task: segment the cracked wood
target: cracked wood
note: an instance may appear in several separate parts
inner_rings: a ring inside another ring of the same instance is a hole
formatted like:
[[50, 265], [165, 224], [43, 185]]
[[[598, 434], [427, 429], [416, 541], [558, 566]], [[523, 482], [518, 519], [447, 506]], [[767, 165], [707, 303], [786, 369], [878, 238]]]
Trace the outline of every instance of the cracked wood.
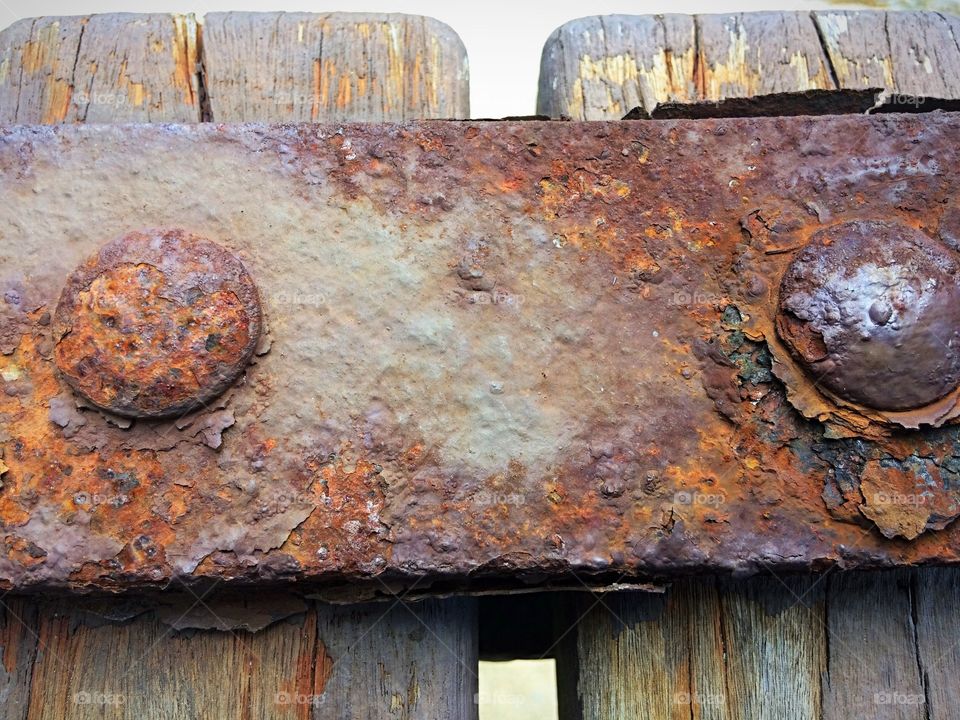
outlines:
[[587, 17], [564, 24], [550, 36], [543, 49], [537, 112], [551, 117], [568, 116], [575, 120], [616, 120], [638, 107], [648, 114], [664, 103], [718, 102], [729, 98], [755, 98], [778, 93], [836, 90], [882, 89], [894, 109], [910, 110], [915, 97], [943, 100], [960, 99], [960, 84], [957, 80], [960, 63], [960, 18], [933, 12], [895, 12], [827, 10], [812, 12], [768, 12], [694, 16], [662, 15]]

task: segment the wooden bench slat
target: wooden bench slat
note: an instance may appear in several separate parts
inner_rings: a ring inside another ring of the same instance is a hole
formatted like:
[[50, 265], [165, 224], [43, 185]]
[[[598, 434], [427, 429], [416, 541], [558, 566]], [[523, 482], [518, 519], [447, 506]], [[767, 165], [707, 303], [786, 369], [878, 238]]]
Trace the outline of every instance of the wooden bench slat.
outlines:
[[957, 46], [957, 18], [930, 12], [817, 11], [813, 14], [841, 88], [882, 87], [891, 93], [942, 98], [960, 98], [960, 51]]
[[568, 116], [575, 120], [618, 119], [638, 105], [650, 113], [659, 103], [710, 101], [772, 93], [835, 88], [827, 56], [820, 44], [817, 29], [808, 12], [769, 12], [695, 16], [661, 15], [587, 17], [572, 21], [558, 28], [545, 43], [541, 62], [538, 113], [551, 116]]
[[197, 74], [197, 26], [193, 15], [143, 14], [108, 14], [79, 17], [47, 17], [21, 21], [0, 33], [0, 122], [15, 123], [105, 122], [196, 122], [201, 118]]
[[7, 720], [24, 720], [27, 716], [30, 698], [31, 680], [34, 661], [37, 655], [38, 621], [37, 605], [34, 601], [27, 598], [5, 597], [0, 608], [0, 651], [2, 651], [2, 666], [0, 666], [0, 716]]
[[[826, 662], [826, 635], [823, 620], [823, 593], [817, 591], [815, 578], [791, 579], [785, 585], [773, 578], [761, 577], [746, 581], [701, 579], [676, 583], [665, 597], [635, 593], [602, 596], [603, 604], [596, 604], [571, 631], [572, 638], [558, 657], [558, 675], [576, 688], [561, 692], [562, 707], [569, 717], [602, 720], [628, 717], [724, 720], [739, 718], [787, 718], [802, 720], [818, 718], [820, 706], [820, 678]], [[581, 607], [594, 605], [594, 599], [586, 596], [580, 603]], [[579, 616], [576, 612], [567, 615], [571, 622]]]
[[960, 570], [953, 568], [930, 568], [917, 571], [914, 589], [914, 613], [916, 617], [916, 636], [920, 659], [920, 669], [928, 703], [927, 711], [929, 720], [949, 720], [955, 717], [960, 703], [960, 684], [957, 680], [960, 675]]
[[[477, 646], [476, 602], [472, 600], [430, 600], [406, 606], [387, 602], [353, 606], [311, 605], [306, 613], [283, 620], [255, 633], [235, 631], [176, 633], [150, 612], [123, 624], [90, 625], [70, 601], [20, 601], [28, 618], [37, 618], [37, 627], [19, 628], [7, 621], [0, 632], [11, 667], [9, 680], [0, 686], [7, 700], [0, 716], [42, 720], [68, 717], [75, 720], [149, 718], [176, 720], [199, 717], [273, 718], [279, 720], [306, 720], [312, 717], [384, 717], [393, 714], [413, 719], [449, 717], [468, 720], [476, 716]], [[206, 597], [202, 606], [218, 607], [212, 598]]]
[[651, 108], [659, 102], [688, 102], [698, 98], [694, 80], [695, 52], [695, 29], [693, 16], [679, 15], [646, 16], [613, 16], [583, 18], [567, 23], [552, 34], [545, 45], [541, 61], [538, 114], [591, 119], [599, 113], [621, 115], [638, 106]]
[[731, 718], [787, 718], [802, 720], [818, 718], [821, 705], [821, 678], [827, 662], [827, 640], [824, 616], [824, 588], [820, 578], [807, 576], [780, 578], [760, 576], [747, 580], [728, 579], [721, 581], [721, 621], [723, 625], [727, 660], [727, 685]]
[[320, 640], [317, 675], [325, 677], [325, 691], [319, 717], [369, 718], [398, 717], [416, 719], [454, 718], [468, 720], [477, 716], [476, 696], [478, 691], [478, 637], [476, 600], [468, 598], [445, 600], [430, 600], [414, 603], [375, 603], [367, 605], [322, 607], [318, 615], [318, 633]]
[[810, 14], [805, 12], [758, 12], [724, 15], [698, 15], [696, 19], [701, 78], [698, 83], [701, 100], [715, 101], [733, 97], [748, 97], [775, 93], [834, 88], [828, 62]]
[[890, 95], [960, 99], [960, 18], [931, 12], [833, 11], [812, 12], [767, 12], [693, 16], [689, 31], [678, 16], [618, 16], [580, 18], [558, 28], [544, 44], [537, 111], [548, 116], [568, 116], [575, 120], [616, 120], [638, 105], [650, 114], [659, 102], [709, 102], [787, 92], [815, 90], [883, 88]]
[[469, 116], [469, 94], [465, 48], [456, 33], [438, 21], [418, 16], [347, 13], [211, 13], [205, 19], [203, 34], [203, 61], [213, 120], [223, 122], [280, 120], [285, 121], [391, 121]]
[[847, 720], [861, 717], [879, 720], [922, 720], [925, 716], [924, 691], [919, 673], [911, 593], [911, 570], [884, 573], [836, 573], [829, 578], [827, 613], [830, 649], [829, 663], [823, 689], [823, 720]]

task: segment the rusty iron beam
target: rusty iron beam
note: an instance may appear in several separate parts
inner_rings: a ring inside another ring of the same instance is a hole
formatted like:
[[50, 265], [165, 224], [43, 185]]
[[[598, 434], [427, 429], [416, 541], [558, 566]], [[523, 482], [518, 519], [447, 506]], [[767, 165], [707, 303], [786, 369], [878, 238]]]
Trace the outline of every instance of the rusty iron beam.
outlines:
[[0, 575], [3, 587], [125, 590], [214, 578], [241, 583], [295, 580], [325, 586], [517, 587], [577, 575], [588, 580], [664, 578], [686, 573], [953, 563], [960, 552], [960, 442], [958, 290], [960, 118], [938, 114], [600, 123], [438, 122], [397, 125], [267, 125], [7, 127], [0, 129], [0, 519], [4, 539]]

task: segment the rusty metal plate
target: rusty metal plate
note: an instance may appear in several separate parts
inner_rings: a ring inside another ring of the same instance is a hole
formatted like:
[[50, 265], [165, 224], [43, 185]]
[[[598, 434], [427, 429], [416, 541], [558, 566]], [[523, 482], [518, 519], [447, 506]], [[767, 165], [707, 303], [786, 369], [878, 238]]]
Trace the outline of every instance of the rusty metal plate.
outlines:
[[4, 586], [116, 589], [167, 585], [173, 578], [303, 582], [518, 586], [566, 576], [662, 578], [682, 573], [955, 562], [960, 546], [960, 395], [956, 300], [960, 213], [956, 205], [960, 120], [951, 115], [586, 123], [429, 123], [404, 125], [8, 127], [0, 130], [0, 518], [4, 538], [0, 575]]

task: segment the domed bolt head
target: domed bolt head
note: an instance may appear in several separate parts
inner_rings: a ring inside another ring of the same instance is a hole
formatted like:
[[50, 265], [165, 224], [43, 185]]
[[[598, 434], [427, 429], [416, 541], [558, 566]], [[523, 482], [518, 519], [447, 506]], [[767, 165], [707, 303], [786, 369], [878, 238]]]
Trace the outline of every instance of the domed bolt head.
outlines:
[[132, 233], [107, 245], [70, 275], [60, 298], [54, 318], [54, 358], [63, 377], [79, 395], [103, 410], [127, 417], [152, 418], [180, 415], [203, 406], [228, 388], [243, 371], [255, 350], [263, 323], [257, 287], [239, 260], [219, 245], [178, 229]]
[[839, 224], [818, 232], [793, 260], [781, 281], [777, 319], [777, 333], [816, 382], [845, 399], [879, 410], [902, 411], [924, 407], [953, 391], [960, 382], [960, 291], [957, 256], [945, 246], [910, 227], [891, 222], [863, 221]]

